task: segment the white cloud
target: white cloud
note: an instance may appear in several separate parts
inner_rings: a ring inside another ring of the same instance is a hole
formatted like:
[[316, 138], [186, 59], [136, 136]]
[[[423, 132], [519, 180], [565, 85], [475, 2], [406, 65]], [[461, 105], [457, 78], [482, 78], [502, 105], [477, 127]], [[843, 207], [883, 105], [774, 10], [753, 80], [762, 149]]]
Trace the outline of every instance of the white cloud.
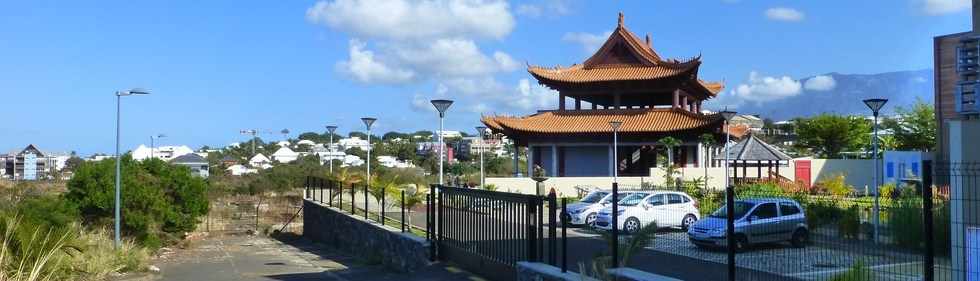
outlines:
[[358, 37], [377, 39], [404, 40], [413, 40], [429, 38], [462, 37], [471, 37], [501, 39], [510, 33], [515, 25], [515, 20], [509, 9], [508, 2], [501, 0], [437, 0], [421, 1], [399, 0], [335, 0], [333, 1], [320, 1], [306, 11], [306, 17], [309, 22], [324, 24], [332, 28], [349, 32]]
[[376, 59], [373, 51], [365, 50], [366, 44], [356, 39], [349, 40], [349, 60], [338, 62], [336, 66], [337, 71], [346, 74], [354, 80], [363, 83], [378, 83], [391, 84], [407, 82], [412, 80], [416, 75], [411, 71], [390, 66]]
[[556, 17], [566, 15], [570, 13], [572, 9], [567, 0], [543, 0], [536, 3], [524, 3], [517, 6], [515, 12], [519, 15], [534, 18], [538, 18], [544, 16]]
[[798, 95], [802, 92], [802, 87], [801, 83], [787, 76], [777, 77], [762, 76], [752, 70], [749, 77], [748, 84], [741, 84], [733, 90], [736, 98], [748, 101], [763, 102], [781, 99]]
[[971, 6], [971, 0], [922, 0], [921, 7], [926, 14], [931, 15], [940, 15], [952, 13], [961, 11], [969, 9]]
[[492, 58], [482, 53], [474, 41], [465, 39], [438, 39], [426, 44], [395, 44], [388, 46], [388, 51], [395, 57], [398, 62], [422, 73], [426, 73], [432, 76], [439, 77], [482, 76], [504, 71], [514, 71], [518, 65], [508, 54], [498, 51], [494, 53]]
[[515, 98], [509, 99], [511, 105], [523, 110], [546, 109], [557, 107], [558, 92], [544, 87], [539, 84], [532, 85], [530, 81], [526, 78], [519, 81], [516, 89], [518, 94]]
[[820, 91], [828, 91], [833, 89], [836, 87], [836, 83], [835, 79], [831, 76], [825, 75], [819, 75], [811, 78], [805, 81], [804, 86], [805, 90]]
[[595, 34], [583, 32], [568, 32], [562, 37], [562, 41], [580, 44], [585, 52], [590, 54], [598, 50], [610, 35], [613, 31], [607, 31], [600, 34]]
[[770, 8], [765, 11], [765, 15], [768, 19], [778, 21], [793, 22], [802, 21], [805, 17], [804, 13], [798, 10], [792, 8], [780, 7], [776, 7], [774, 8]]
[[432, 105], [430, 101], [432, 99], [427, 99], [423, 96], [419, 94], [414, 94], [411, 104], [411, 108], [413, 111], [427, 113], [431, 112], [433, 113], [437, 112], [433, 105]]

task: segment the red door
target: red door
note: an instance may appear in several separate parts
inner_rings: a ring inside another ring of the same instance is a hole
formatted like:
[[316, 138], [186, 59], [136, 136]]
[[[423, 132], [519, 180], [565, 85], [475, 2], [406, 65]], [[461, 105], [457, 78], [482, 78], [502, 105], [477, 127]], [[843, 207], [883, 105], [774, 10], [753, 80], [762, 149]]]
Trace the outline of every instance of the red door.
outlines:
[[796, 182], [800, 183], [808, 191], [811, 186], [811, 160], [795, 160], [795, 176]]

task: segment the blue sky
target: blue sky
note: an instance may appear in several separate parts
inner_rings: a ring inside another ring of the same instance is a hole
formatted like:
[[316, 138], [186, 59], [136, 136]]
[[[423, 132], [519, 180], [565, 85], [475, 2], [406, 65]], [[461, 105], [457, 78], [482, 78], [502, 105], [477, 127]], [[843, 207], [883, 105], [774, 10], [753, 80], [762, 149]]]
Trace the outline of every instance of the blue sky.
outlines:
[[[114, 144], [114, 91], [131, 87], [153, 89], [154, 95], [123, 98], [123, 147], [129, 150], [158, 132], [170, 135], [160, 143], [220, 146], [243, 139], [238, 130], [252, 128], [271, 131], [321, 131], [326, 123], [338, 124], [343, 132], [363, 129], [360, 116], [378, 117], [375, 132], [431, 130], [439, 124], [427, 101], [437, 97], [458, 100], [448, 113], [447, 129], [472, 131], [481, 114], [523, 114], [555, 106], [555, 94], [537, 85], [525, 70], [525, 64], [551, 66], [581, 63], [615, 26], [618, 11], [624, 11], [627, 27], [640, 36], [650, 33], [654, 48], [667, 57], [686, 58], [702, 54], [701, 78], [725, 81], [729, 88], [718, 104], [737, 104], [740, 99], [764, 101], [798, 93], [804, 78], [829, 72], [874, 73], [932, 67], [932, 36], [969, 30], [969, 0], [795, 1], [706, 0], [690, 1], [572, 1], [546, 0], [518, 1], [477, 0], [467, 1], [432, 0], [422, 2], [405, 0], [245, 1], [35, 1], [0, 2], [0, 124], [0, 150], [7, 151], [33, 143], [48, 151], [111, 152]], [[263, 138], [279, 139], [283, 136], [271, 133]]]

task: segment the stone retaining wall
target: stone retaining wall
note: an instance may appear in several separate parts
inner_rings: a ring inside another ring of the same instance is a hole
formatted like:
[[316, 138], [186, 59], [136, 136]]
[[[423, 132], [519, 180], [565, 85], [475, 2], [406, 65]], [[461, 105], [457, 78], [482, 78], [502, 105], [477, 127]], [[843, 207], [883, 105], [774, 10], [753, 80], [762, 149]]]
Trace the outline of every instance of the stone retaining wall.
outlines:
[[370, 262], [378, 262], [397, 271], [404, 272], [412, 272], [429, 264], [429, 244], [425, 239], [409, 233], [402, 233], [397, 229], [349, 215], [338, 209], [326, 206], [316, 202], [304, 200], [303, 213], [304, 222], [303, 229], [303, 235], [313, 241], [327, 245], [356, 255]]

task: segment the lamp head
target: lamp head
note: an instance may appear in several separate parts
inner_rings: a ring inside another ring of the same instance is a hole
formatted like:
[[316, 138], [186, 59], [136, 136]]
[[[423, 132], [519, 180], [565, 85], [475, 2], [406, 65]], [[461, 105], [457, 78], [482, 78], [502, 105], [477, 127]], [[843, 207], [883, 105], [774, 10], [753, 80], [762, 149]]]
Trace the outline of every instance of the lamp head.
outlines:
[[481, 140], [486, 133], [487, 127], [483, 126], [478, 126], [477, 125], [476, 130]]
[[609, 122], [610, 126], [612, 127], [614, 131], [618, 131], [621, 126], [623, 123], [622, 121], [614, 120]]
[[725, 121], [729, 121], [737, 114], [735, 111], [731, 111], [727, 109], [727, 106], [724, 111], [719, 112], [724, 119]]
[[333, 125], [330, 125], [326, 126], [327, 131], [331, 134], [335, 134], [334, 133], [338, 127]]
[[132, 88], [132, 89], [121, 91], [116, 92], [116, 95], [119, 96], [140, 95], [149, 95], [150, 91], [146, 89], [140, 88]]
[[453, 101], [451, 100], [439, 99], [435, 99], [437, 100], [431, 100], [431, 102], [435, 108], [436, 108], [440, 115], [440, 117], [444, 115], [446, 110], [452, 105]]
[[376, 120], [376, 118], [368, 117], [363, 117], [365, 118], [361, 118], [361, 119], [366, 126], [368, 131], [369, 130], [370, 130], [372, 125]]
[[160, 134], [155, 137], [157, 138], [163, 138], [168, 136], [165, 134]]
[[867, 105], [869, 109], [871, 109], [875, 115], [877, 115], [881, 108], [886, 104], [888, 100], [887, 99], [879, 98], [874, 98], [870, 99], [866, 99], [862, 101]]

